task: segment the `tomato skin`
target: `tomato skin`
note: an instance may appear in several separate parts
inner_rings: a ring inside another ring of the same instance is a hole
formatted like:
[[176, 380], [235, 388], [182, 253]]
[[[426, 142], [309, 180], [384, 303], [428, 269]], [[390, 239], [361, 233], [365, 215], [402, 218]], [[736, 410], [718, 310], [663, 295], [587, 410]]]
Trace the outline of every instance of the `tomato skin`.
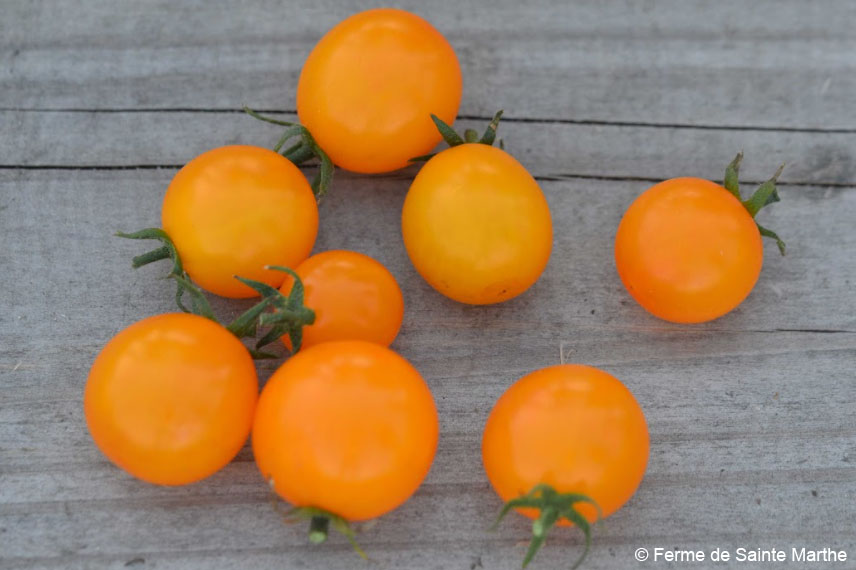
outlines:
[[267, 149], [251, 146], [225, 146], [205, 152], [187, 163], [176, 175], [169, 186], [163, 202], [162, 219], [163, 228], [172, 239], [189, 276], [204, 289], [221, 296], [233, 298], [245, 298], [259, 295], [254, 290], [236, 280], [236, 275], [280, 287], [284, 278], [284, 273], [262, 269], [267, 265], [296, 266], [308, 256], [315, 242], [318, 226], [317, 205], [309, 183], [297, 167], [279, 154]]
[[552, 224], [548, 204], [536, 181], [512, 156], [500, 149], [483, 144], [467, 143], [442, 151], [426, 163], [413, 181], [403, 207], [402, 229], [405, 246], [416, 269], [436, 291], [460, 302], [478, 305], [502, 302], [523, 293], [536, 281], [546, 267], [552, 247]]
[[306, 60], [299, 79], [297, 91], [297, 108], [299, 119], [337, 166], [359, 173], [376, 173], [392, 171], [407, 166], [409, 159], [429, 152], [442, 140], [430, 117], [431, 112], [451, 124], [456, 116], [462, 94], [462, 76], [456, 55], [446, 39], [424, 19], [406, 11], [395, 9], [373, 9], [356, 14], [339, 23], [320, 40]]
[[205, 478], [226, 465], [240, 450], [249, 434], [258, 393], [258, 382], [253, 361], [245, 347], [222, 326], [197, 315], [176, 313], [149, 317], [126, 328], [109, 341], [97, 357], [90, 371], [84, 394], [84, 409], [88, 427], [97, 446], [114, 463], [131, 474], [147, 482], [164, 485], [182, 485]]
[[341, 341], [319, 344], [301, 351], [284, 363], [267, 382], [260, 399], [253, 428], [252, 439], [256, 461], [264, 478], [273, 481], [275, 491], [292, 505], [319, 507], [350, 520], [364, 520], [377, 517], [399, 506], [416, 490], [428, 472], [435, 453], [438, 434], [437, 412], [429, 389], [417, 371], [404, 359], [385, 347], [362, 341]]
[[[330, 250], [310, 257], [294, 269], [304, 284], [304, 304], [315, 312], [315, 323], [303, 327], [302, 349], [319, 343], [340, 340], [364, 340], [388, 347], [397, 336], [403, 320], [404, 304], [402, 293], [393, 275], [380, 263], [368, 256], [354, 251]], [[283, 294], [288, 295], [293, 285], [293, 278], [287, 277], [281, 289]], [[283, 335], [283, 340], [290, 348], [290, 339]]]
[[[581, 365], [558, 365], [535, 371], [521, 378], [502, 395], [489, 415], [483, 435], [482, 452], [485, 470], [497, 494], [505, 501], [527, 493], [537, 484], [546, 483], [560, 493], [582, 493], [596, 500], [605, 518], [618, 510], [635, 492], [644, 475], [649, 453], [649, 440], [646, 421], [640, 407], [628, 389], [614, 377], [593, 367]], [[595, 521], [597, 512], [590, 504], [578, 503], [577, 508], [591, 521]], [[518, 509], [526, 517], [535, 518], [538, 511], [531, 509]], [[563, 518], [558, 524], [569, 525]]]
[[763, 261], [763, 248], [760, 234], [754, 220], [740, 201], [724, 188], [712, 182], [696, 178], [676, 178], [656, 184], [636, 199], [626, 212], [618, 228], [615, 244], [615, 260], [619, 275], [629, 293], [649, 312], [665, 320], [681, 323], [698, 323], [718, 318], [738, 306], [750, 293], [759, 277]]

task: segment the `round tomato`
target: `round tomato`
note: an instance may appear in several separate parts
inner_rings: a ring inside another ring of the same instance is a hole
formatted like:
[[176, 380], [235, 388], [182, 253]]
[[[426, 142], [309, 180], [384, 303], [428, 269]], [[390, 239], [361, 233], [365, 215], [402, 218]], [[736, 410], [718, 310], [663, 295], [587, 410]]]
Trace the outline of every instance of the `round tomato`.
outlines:
[[[296, 267], [295, 271], [304, 285], [304, 304], [315, 312], [314, 324], [303, 327], [302, 347], [306, 348], [319, 343], [338, 340], [363, 340], [389, 346], [397, 335], [402, 323], [404, 307], [402, 293], [395, 278], [382, 264], [367, 256], [357, 252], [341, 250], [333, 250], [313, 255]], [[288, 276], [281, 289], [286, 296], [290, 293], [294, 280]], [[283, 340], [290, 348], [290, 339], [284, 335]]]
[[[598, 369], [582, 365], [558, 365], [536, 371], [525, 376], [510, 387], [498, 401], [489, 416], [484, 431], [482, 449], [485, 470], [497, 494], [506, 502], [526, 494], [539, 485], [546, 484], [558, 493], [577, 493], [587, 496], [597, 504], [604, 518], [620, 508], [634, 494], [644, 475], [649, 453], [649, 437], [643, 413], [630, 391], [614, 377]], [[597, 519], [598, 511], [590, 504], [578, 503], [578, 511], [590, 521]], [[518, 509], [523, 514], [533, 519], [539, 514], [533, 509]], [[571, 524], [565, 519], [559, 519], [558, 524]]]
[[438, 437], [438, 417], [431, 393], [419, 373], [403, 358], [387, 348], [363, 341], [339, 341], [316, 345], [301, 351], [284, 363], [267, 382], [260, 399], [253, 427], [252, 440], [256, 461], [263, 476], [284, 499], [295, 506], [319, 508], [349, 520], [364, 520], [377, 517], [399, 506], [416, 490], [428, 472], [434, 456]]
[[505, 301], [524, 292], [538, 279], [547, 264], [552, 246], [552, 224], [548, 204], [537, 183], [519, 162], [503, 150], [485, 144], [465, 143], [442, 151], [427, 162], [413, 181], [403, 207], [402, 229], [405, 246], [417, 271], [439, 292], [459, 302], [481, 305]]
[[223, 327], [205, 318], [188, 314], [164, 314], [139, 321], [117, 334], [98, 355], [90, 371], [85, 390], [84, 407], [87, 424], [97, 446], [114, 463], [136, 477], [152, 483], [167, 485], [187, 484], [209, 476], [227, 464], [242, 447], [250, 431], [258, 392], [258, 383], [254, 363], [245, 347]]
[[162, 213], [163, 228], [173, 241], [189, 276], [204, 289], [221, 296], [235, 298], [253, 297], [259, 293], [236, 280], [235, 275], [279, 287], [284, 279], [284, 273], [264, 269], [265, 265], [295, 266], [308, 256], [314, 244], [318, 226], [317, 204], [309, 184], [299, 169], [279, 154], [263, 148], [251, 146], [226, 146], [203, 153], [186, 164], [174, 177], [164, 199]]
[[426, 21], [418, 16], [398, 9], [375, 9], [356, 14], [339, 23], [323, 37], [308, 56], [299, 79], [297, 91], [297, 108], [299, 119], [336, 165], [355, 172], [372, 173], [392, 171], [408, 165], [409, 159], [429, 152], [442, 139], [430, 118], [431, 112], [450, 123], [456, 116], [462, 93], [461, 71], [453, 49], [441, 34]]
[[753, 217], [736, 197], [722, 186], [700, 178], [676, 178], [656, 184], [636, 199], [626, 212], [618, 228], [615, 243], [615, 261], [620, 278], [633, 298], [653, 315], [672, 322], [695, 323], [711, 320], [726, 314], [742, 302], [752, 290], [760, 274], [763, 258], [761, 235]]

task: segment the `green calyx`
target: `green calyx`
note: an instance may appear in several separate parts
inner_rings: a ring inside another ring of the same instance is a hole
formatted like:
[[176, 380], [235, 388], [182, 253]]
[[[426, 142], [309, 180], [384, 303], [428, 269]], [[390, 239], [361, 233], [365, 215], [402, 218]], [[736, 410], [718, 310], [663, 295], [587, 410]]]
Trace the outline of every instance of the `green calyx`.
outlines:
[[[496, 131], [504, 111], [500, 110], [494, 116], [486, 128], [481, 137], [479, 137], [478, 132], [473, 129], [465, 129], [463, 136], [459, 135], [452, 127], [435, 115], [431, 113], [431, 118], [446, 143], [451, 147], [469, 143], [477, 143], [492, 146], [496, 139]], [[411, 157], [410, 162], [424, 162], [433, 157], [437, 153], [432, 153], [412, 158]], [[500, 138], [499, 143], [499, 148], [504, 149], [504, 143]]]
[[[298, 166], [313, 158], [317, 158], [320, 164], [318, 171], [310, 184], [319, 204], [326, 194], [334, 173], [334, 166], [328, 155], [317, 143], [307, 128], [297, 123], [278, 120], [263, 115], [244, 105], [243, 110], [249, 115], [261, 121], [280, 126], [287, 127], [276, 144], [274, 145], [273, 150]], [[292, 144], [283, 149], [290, 140], [297, 140]]]
[[597, 510], [599, 519], [602, 515], [598, 504], [589, 496], [576, 493], [559, 493], [548, 484], [539, 484], [526, 494], [506, 502], [491, 529], [495, 529], [506, 515], [513, 509], [520, 508], [534, 508], [539, 510], [539, 516], [532, 522], [532, 538], [522, 564], [523, 569], [527, 566], [544, 543], [549, 532], [558, 521], [563, 518], [574, 524], [582, 530], [585, 536], [585, 548], [582, 554], [572, 566], [572, 570], [578, 568], [588, 554], [591, 543], [591, 524], [575, 507], [576, 503], [587, 503], [593, 505]]
[[[356, 533], [346, 519], [329, 511], [316, 507], [303, 506], [305, 507], [294, 507], [286, 510], [282, 513], [286, 522], [292, 523], [309, 520], [309, 541], [313, 544], [320, 544], [326, 541], [331, 527], [336, 531], [345, 536], [356, 553], [365, 560], [369, 559], [356, 540]], [[278, 509], [279, 502], [276, 503]]]
[[[289, 268], [277, 266], [266, 266], [265, 269], [285, 272], [294, 279], [294, 284], [288, 296], [284, 296], [278, 289], [264, 283], [239, 277], [237, 279], [254, 289], [262, 295], [263, 299], [260, 303], [247, 311], [245, 315], [257, 308], [257, 313], [248, 317], [247, 324], [252, 327], [251, 334], [245, 336], [256, 336], [256, 326], [271, 328], [256, 343], [256, 351], [287, 334], [291, 341], [292, 353], [299, 351], [302, 344], [302, 327], [313, 324], [315, 320], [315, 312], [304, 305], [304, 286], [298, 274]], [[269, 306], [274, 309], [274, 312], [262, 312]]]
[[[258, 335], [260, 327], [271, 327], [259, 340], [249, 354], [258, 360], [278, 357], [261, 349], [288, 333], [292, 343], [292, 352], [297, 352], [301, 347], [302, 327], [314, 323], [316, 313], [304, 305], [304, 287], [298, 275], [288, 268], [273, 266], [264, 268], [287, 272], [296, 282], [287, 298], [275, 288], [264, 283], [236, 276], [238, 280], [255, 290], [262, 296], [262, 300], [234, 319], [226, 328], [239, 339], [254, 338]], [[131, 233], [117, 232], [117, 236], [130, 239], [154, 239], [162, 242], [162, 246], [133, 258], [132, 265], [135, 269], [166, 258], [172, 261], [172, 267], [167, 277], [173, 279], [177, 285], [175, 300], [179, 309], [184, 312], [199, 315], [220, 324], [203, 291], [194, 284], [184, 269], [176, 247], [167, 233], [159, 228], [150, 228]], [[190, 296], [190, 306], [185, 305], [183, 301], [185, 292]]]
[[[776, 183], [786, 165], [782, 164], [771, 178], [760, 185], [747, 200], [743, 200], [740, 192], [738, 179], [739, 169], [743, 156], [742, 150], [727, 167], [723, 184], [725, 188], [739, 200], [754, 219], [757, 213], [765, 206], [781, 200], [777, 191]], [[775, 240], [781, 254], [785, 256], [786, 248], [784, 243], [775, 232], [762, 226], [756, 221], [756, 224], [761, 235]]]

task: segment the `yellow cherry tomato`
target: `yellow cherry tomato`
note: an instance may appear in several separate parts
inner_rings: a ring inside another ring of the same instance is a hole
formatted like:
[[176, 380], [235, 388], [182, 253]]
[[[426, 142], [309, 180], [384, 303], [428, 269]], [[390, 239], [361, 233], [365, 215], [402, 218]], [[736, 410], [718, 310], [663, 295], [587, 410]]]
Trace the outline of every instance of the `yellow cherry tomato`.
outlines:
[[418, 487], [428, 472], [435, 453], [438, 434], [438, 417], [431, 393], [419, 373], [403, 358], [387, 348], [365, 341], [340, 341], [319, 344], [301, 351], [284, 363], [267, 382], [260, 399], [253, 427], [252, 440], [255, 458], [262, 475], [285, 500], [298, 507], [315, 507], [352, 521], [375, 518], [395, 508], [407, 500]]
[[402, 216], [402, 229], [405, 246], [416, 269], [436, 291], [460, 302], [479, 305], [502, 302], [523, 293], [537, 280], [545, 268], [552, 248], [552, 224], [548, 204], [537, 183], [521, 164], [505, 151], [485, 144], [467, 143], [444, 150], [429, 160], [414, 179], [404, 204]]
[[113, 463], [142, 480], [163, 485], [182, 485], [207, 477], [226, 465], [242, 447], [250, 431], [258, 392], [258, 382], [253, 361], [243, 344], [223, 327], [205, 318], [189, 314], [164, 314], [139, 321], [117, 334], [98, 355], [90, 371], [85, 390], [84, 409], [88, 427], [97, 446]]
[[615, 262], [621, 280], [633, 298], [650, 313], [665, 320], [681, 323], [698, 323], [718, 318], [738, 306], [751, 292], [759, 277], [763, 262], [762, 236], [776, 240], [781, 255], [785, 255], [785, 244], [776, 232], [759, 224], [754, 218], [761, 209], [780, 200], [776, 185], [784, 165], [744, 200], [738, 183], [739, 169], [743, 156], [741, 151], [726, 169], [723, 185], [692, 177], [675, 178], [658, 183], [640, 195], [627, 210], [619, 225], [615, 241]]
[[647, 310], [662, 319], [682, 323], [697, 323], [714, 319], [731, 311], [749, 295], [760, 275], [763, 258], [761, 235], [753, 218], [739, 200], [720, 185], [698, 178], [675, 178], [655, 185], [639, 196], [627, 210], [618, 228], [615, 244], [615, 258], [619, 276], [630, 294]]
[[[332, 250], [311, 256], [294, 269], [304, 285], [304, 304], [315, 312], [315, 323], [303, 327], [302, 348], [325, 342], [339, 340], [363, 340], [387, 346], [391, 344], [397, 335], [402, 323], [404, 309], [403, 296], [395, 278], [383, 265], [370, 257], [354, 251]], [[294, 280], [288, 276], [281, 289], [286, 296], [290, 293]], [[283, 341], [290, 349], [291, 345], [289, 336], [282, 336]]]
[[[489, 479], [500, 497], [506, 501], [525, 494], [538, 484], [547, 484], [560, 493], [579, 493], [589, 496], [598, 504], [604, 517], [614, 513], [633, 495], [643, 478], [649, 455], [649, 437], [644, 415], [631, 392], [616, 378], [594, 367], [568, 364], [549, 367], [528, 374], [511, 386], [497, 402], [486, 423], [482, 448], [484, 464]], [[579, 509], [592, 522], [598, 513], [590, 504], [580, 504]], [[533, 519], [538, 511], [521, 509], [521, 513]], [[564, 519], [557, 524], [570, 524]]]
[[323, 37], [311, 52], [302, 69], [297, 88], [297, 109], [300, 120], [335, 164], [348, 170], [364, 173], [388, 172], [407, 166], [410, 158], [428, 153], [441, 139], [429, 115], [433, 113], [451, 124], [457, 114], [462, 92], [461, 71], [453, 49], [442, 35], [421, 17], [399, 9], [375, 9], [356, 14], [339, 23]]
[[170, 184], [163, 202], [162, 219], [163, 228], [173, 241], [189, 276], [204, 289], [221, 296], [235, 298], [253, 297], [259, 293], [236, 280], [235, 276], [261, 281], [278, 288], [284, 280], [284, 273], [265, 269], [265, 265], [296, 266], [308, 256], [314, 244], [318, 226], [318, 214], [316, 201], [308, 182], [299, 169], [279, 154], [263, 148], [251, 146], [225, 146], [206, 152], [193, 159], [178, 172]]
[[523, 561], [524, 568], [541, 546], [553, 525], [577, 525], [586, 536], [586, 549], [573, 567], [577, 568], [587, 554], [591, 537], [591, 523], [600, 516], [607, 517], [624, 505], [636, 491], [644, 475], [649, 455], [649, 439], [646, 421], [640, 407], [628, 389], [614, 377], [593, 367], [581, 365], [558, 365], [535, 371], [518, 380], [500, 398], [488, 417], [483, 436], [482, 453], [485, 470], [494, 489], [506, 503], [500, 518], [512, 508], [535, 521], [532, 527], [533, 537]]

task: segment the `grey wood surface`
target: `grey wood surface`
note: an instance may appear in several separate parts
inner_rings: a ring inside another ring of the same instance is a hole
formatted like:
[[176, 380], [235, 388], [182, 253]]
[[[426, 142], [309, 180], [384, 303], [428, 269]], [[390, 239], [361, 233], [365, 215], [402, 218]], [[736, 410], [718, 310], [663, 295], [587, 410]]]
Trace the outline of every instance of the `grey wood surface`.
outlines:
[[[182, 488], [162, 488], [140, 483], [111, 465], [94, 447], [84, 425], [81, 397], [86, 375], [96, 353], [113, 334], [144, 316], [171, 310], [171, 288], [159, 266], [131, 271], [128, 260], [141, 246], [112, 237], [113, 231], [158, 224], [161, 195], [177, 167], [205, 149], [228, 143], [270, 144], [278, 132], [233, 111], [244, 103], [293, 116], [295, 83], [304, 58], [322, 32], [367, 2], [3, 2], [0, 24], [0, 568], [313, 568], [502, 569], [518, 567], [530, 524], [516, 515], [495, 532], [485, 530], [500, 506], [480, 467], [481, 427], [494, 400], [520, 375], [565, 358], [605, 368], [630, 386], [645, 411], [651, 434], [651, 461], [643, 484], [628, 505], [599, 526], [586, 568], [722, 568], [727, 564], [637, 563], [635, 548], [837, 548], [847, 550], [851, 561], [822, 567], [856, 568], [856, 291], [856, 31], [856, 3], [844, 1], [498, 2], [401, 2], [429, 19], [453, 42], [466, 78], [461, 124], [477, 124], [501, 106], [508, 114], [500, 131], [510, 149], [540, 181], [554, 215], [555, 247], [545, 275], [526, 295], [498, 307], [465, 307], [435, 294], [412, 269], [401, 242], [398, 215], [414, 169], [372, 178], [339, 172], [325, 204], [316, 251], [349, 247], [385, 262], [403, 286], [406, 304], [405, 326], [394, 346], [421, 370], [437, 398], [442, 434], [433, 470], [413, 499], [359, 536], [374, 562], [363, 566], [339, 536], [319, 548], [307, 545], [303, 527], [283, 526], [246, 447], [227, 468], [202, 483]], [[789, 242], [785, 259], [768, 243], [762, 277], [749, 299], [727, 317], [699, 326], [675, 326], [650, 317], [627, 296], [615, 274], [611, 243], [624, 208], [653, 181], [685, 174], [716, 178], [739, 149], [746, 151], [744, 178], [760, 181], [785, 161], [781, 202], [760, 215]], [[532, 568], [568, 567], [583, 543], [576, 532], [561, 528]], [[245, 304], [214, 301], [220, 315], [236, 314]], [[259, 366], [264, 379], [277, 364]], [[812, 567], [785, 563], [762, 568]]]

